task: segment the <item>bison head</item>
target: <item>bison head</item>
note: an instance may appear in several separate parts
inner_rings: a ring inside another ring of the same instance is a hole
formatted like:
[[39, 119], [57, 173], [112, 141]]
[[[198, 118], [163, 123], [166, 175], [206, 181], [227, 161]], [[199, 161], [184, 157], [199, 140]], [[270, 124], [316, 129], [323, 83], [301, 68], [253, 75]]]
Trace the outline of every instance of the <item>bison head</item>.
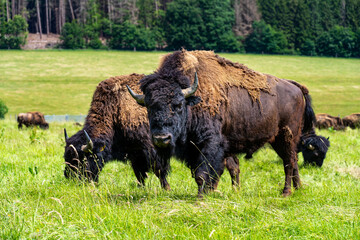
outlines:
[[300, 151], [302, 151], [303, 156], [305, 165], [306, 164], [314, 164], [319, 167], [321, 167], [326, 156], [326, 154], [330, 145], [328, 138], [327, 138], [313, 134], [314, 135], [302, 139], [301, 144]]
[[40, 128], [44, 129], [46, 129], [44, 130], [49, 129], [49, 125], [46, 121], [45, 123], [40, 124]]
[[95, 144], [95, 147], [93, 142], [85, 130], [79, 132], [70, 138], [67, 137], [66, 129], [64, 129], [65, 139], [66, 143], [64, 156], [65, 162], [65, 167], [64, 174], [66, 178], [75, 177], [80, 179], [84, 179], [97, 181], [98, 177], [99, 168], [103, 165], [103, 161], [102, 152], [105, 147], [100, 147], [99, 144]]
[[182, 87], [185, 85], [189, 86], [189, 79], [184, 76], [179, 76], [177, 80], [171, 79], [173, 76], [160, 76], [159, 74], [155, 74], [148, 76], [148, 83], [143, 85], [142, 89], [145, 95], [137, 95], [127, 86], [130, 93], [135, 100], [141, 105], [147, 108], [152, 140], [156, 147], [161, 149], [174, 148], [175, 144], [179, 140], [183, 142], [186, 130], [186, 124], [188, 116], [188, 107], [196, 104], [202, 101], [200, 97], [193, 96], [198, 87], [198, 80], [196, 72], [194, 83], [190, 87], [183, 89]]

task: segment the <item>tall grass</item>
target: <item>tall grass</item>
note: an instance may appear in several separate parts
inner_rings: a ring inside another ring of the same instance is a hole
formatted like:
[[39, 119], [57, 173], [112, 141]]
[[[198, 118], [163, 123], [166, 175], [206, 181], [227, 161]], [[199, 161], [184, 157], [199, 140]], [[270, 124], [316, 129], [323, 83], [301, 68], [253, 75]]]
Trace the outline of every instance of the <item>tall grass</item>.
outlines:
[[[156, 70], [160, 58], [167, 53], [163, 52], [86, 51], [67, 51], [54, 50], [50, 51], [0, 51], [0, 98], [6, 101], [9, 108], [9, 115], [27, 111], [38, 110], [47, 114], [86, 114], [96, 85], [101, 81], [112, 76], [128, 74], [135, 72], [149, 74]], [[306, 85], [310, 90], [316, 112], [323, 112], [343, 116], [360, 111], [360, 59], [351, 59], [287, 56], [228, 54], [219, 54], [233, 61], [243, 63], [255, 70], [294, 80]]]
[[282, 162], [270, 148], [265, 148], [256, 153], [251, 160], [240, 159], [241, 179], [241, 188], [235, 192], [232, 188], [229, 174], [225, 171], [219, 184], [218, 191], [208, 195], [201, 202], [196, 198], [197, 188], [189, 169], [175, 159], [171, 160], [172, 170], [169, 180], [172, 190], [168, 192], [161, 189], [159, 180], [150, 173], [144, 188], [137, 187], [135, 175], [128, 164], [114, 162], [107, 164], [101, 174], [99, 184], [89, 184], [68, 180], [63, 177], [63, 165], [64, 139], [62, 130], [66, 126], [70, 136], [80, 129], [70, 123], [52, 123], [49, 130], [31, 129], [18, 130], [15, 121], [0, 121], [0, 239], [149, 239], [167, 239], [171, 238], [186, 239], [280, 239], [285, 238], [308, 239], [360, 239], [360, 218], [360, 147], [359, 130], [348, 130], [344, 132], [321, 131], [320, 134], [331, 138], [331, 146], [323, 168], [303, 167], [301, 155], [299, 162], [303, 188], [286, 198], [281, 197], [284, 175]]

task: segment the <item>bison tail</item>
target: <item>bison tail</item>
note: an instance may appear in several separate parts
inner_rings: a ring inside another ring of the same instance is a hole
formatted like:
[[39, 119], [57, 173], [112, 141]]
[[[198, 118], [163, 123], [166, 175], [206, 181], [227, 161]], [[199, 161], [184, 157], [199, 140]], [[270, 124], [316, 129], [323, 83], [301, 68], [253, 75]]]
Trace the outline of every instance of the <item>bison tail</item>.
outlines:
[[294, 81], [290, 80], [288, 81], [300, 88], [303, 94], [305, 101], [304, 121], [302, 131], [303, 134], [306, 133], [313, 131], [315, 126], [316, 120], [315, 114], [312, 107], [312, 102], [311, 97], [309, 94], [309, 90], [304, 86]]
[[304, 123], [302, 131], [303, 134], [314, 130], [314, 128], [316, 120], [315, 114], [313, 110], [311, 100], [311, 96], [307, 93], [308, 94], [304, 94], [305, 102], [304, 121]]

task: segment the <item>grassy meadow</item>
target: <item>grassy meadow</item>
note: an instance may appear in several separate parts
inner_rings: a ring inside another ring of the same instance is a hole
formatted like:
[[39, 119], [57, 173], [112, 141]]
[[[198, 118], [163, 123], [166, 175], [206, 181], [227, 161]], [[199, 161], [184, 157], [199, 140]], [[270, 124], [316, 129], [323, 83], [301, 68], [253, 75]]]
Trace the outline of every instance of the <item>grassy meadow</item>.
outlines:
[[[300, 176], [304, 186], [285, 199], [281, 196], [284, 180], [282, 161], [271, 148], [266, 147], [258, 151], [250, 161], [240, 157], [240, 190], [232, 189], [230, 175], [225, 171], [220, 181], [217, 192], [209, 194], [201, 201], [197, 199], [197, 187], [189, 169], [175, 159], [171, 161], [172, 170], [168, 179], [172, 189], [168, 192], [161, 189], [159, 181], [154, 174], [149, 174], [145, 188], [138, 188], [134, 174], [129, 164], [117, 162], [107, 164], [100, 176], [99, 185], [84, 183], [65, 179], [63, 175], [64, 163], [64, 144], [63, 128], [66, 127], [70, 136], [82, 129], [71, 122], [50, 123], [50, 130], [30, 129], [18, 130], [14, 119], [0, 120], [0, 239], [285, 239], [360, 239], [360, 130], [332, 131], [327, 130], [317, 131], [321, 135], [330, 137], [331, 146], [322, 168], [303, 166], [303, 159], [299, 153]], [[97, 83], [111, 76], [132, 73], [152, 73], [164, 52], [71, 51], [0, 51], [0, 98], [4, 100], [9, 108], [9, 115], [25, 111], [38, 110], [48, 114], [86, 114]], [[275, 56], [219, 54], [224, 57], [244, 64], [259, 71], [295, 80], [308, 86], [312, 95], [315, 110], [341, 116], [360, 111], [360, 59], [315, 58], [288, 56]]]
[[[0, 51], [0, 98], [4, 100], [9, 108], [9, 114], [13, 115], [18, 113], [37, 110], [47, 114], [86, 114], [94, 91], [99, 82], [112, 76], [135, 73], [151, 74], [157, 67], [160, 59], [166, 52], [136, 52], [114, 51], [74, 51], [55, 50], [51, 51]], [[288, 56], [227, 54], [219, 54], [222, 56], [236, 62], [242, 63], [255, 70], [280, 77], [294, 80], [306, 85], [310, 90], [316, 112], [323, 112], [342, 117], [346, 115], [360, 111], [360, 59], [352, 59]]]

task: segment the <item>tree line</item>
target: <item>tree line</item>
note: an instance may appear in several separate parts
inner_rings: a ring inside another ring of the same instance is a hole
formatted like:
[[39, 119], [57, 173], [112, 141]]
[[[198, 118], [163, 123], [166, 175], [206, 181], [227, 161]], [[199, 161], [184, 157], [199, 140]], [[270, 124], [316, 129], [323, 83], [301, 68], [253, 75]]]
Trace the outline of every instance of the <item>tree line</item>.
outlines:
[[360, 0], [354, 0], [0, 0], [0, 48], [20, 48], [26, 39], [26, 32], [44, 34], [61, 34], [62, 45], [58, 47], [74, 49], [83, 48], [98, 48], [145, 50], [175, 50], [183, 47], [189, 50], [196, 49], [207, 49], [225, 52], [244, 52], [278, 54], [293, 54], [350, 57], [360, 57]]

